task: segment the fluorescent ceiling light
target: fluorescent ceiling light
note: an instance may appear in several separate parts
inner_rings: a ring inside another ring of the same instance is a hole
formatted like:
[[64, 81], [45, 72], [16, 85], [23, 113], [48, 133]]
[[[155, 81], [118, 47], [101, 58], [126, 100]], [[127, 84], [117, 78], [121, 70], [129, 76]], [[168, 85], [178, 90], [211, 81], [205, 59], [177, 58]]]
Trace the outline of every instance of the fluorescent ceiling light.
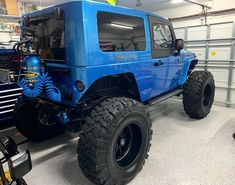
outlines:
[[115, 23], [111, 23], [110, 25], [116, 27], [127, 29], [133, 29], [133, 27], [119, 24]]
[[184, 0], [171, 0], [172, 5], [173, 4], [176, 4], [184, 2]]

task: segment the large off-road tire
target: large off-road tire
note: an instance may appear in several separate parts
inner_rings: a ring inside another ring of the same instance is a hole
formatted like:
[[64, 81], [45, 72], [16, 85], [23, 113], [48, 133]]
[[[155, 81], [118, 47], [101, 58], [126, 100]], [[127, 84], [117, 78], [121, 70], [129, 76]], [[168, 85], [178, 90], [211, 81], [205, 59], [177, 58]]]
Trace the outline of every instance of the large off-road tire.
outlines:
[[192, 118], [199, 119], [206, 117], [209, 113], [211, 109], [214, 99], [215, 92], [215, 88], [213, 76], [210, 72], [204, 71], [195, 71], [190, 74], [184, 87], [183, 100], [184, 109], [187, 114]]
[[115, 97], [117, 98], [109, 98], [105, 100], [93, 109], [85, 121], [79, 141], [78, 146], [78, 159], [80, 167], [86, 176], [97, 185], [119, 185], [126, 184], [134, 178], [142, 168], [147, 157], [150, 147], [150, 141], [152, 136], [151, 123], [150, 118], [148, 113], [142, 105], [142, 104], [134, 100], [127, 98]]
[[[56, 136], [64, 132], [65, 130], [65, 126], [57, 121], [50, 118], [50, 113], [45, 110], [41, 109], [41, 107], [36, 105], [36, 104], [29, 101], [24, 101], [21, 97], [17, 102], [15, 106], [14, 113], [14, 122], [17, 129], [22, 135], [29, 139], [33, 141], [42, 141]], [[43, 117], [42, 113], [46, 115], [48, 117]], [[42, 117], [39, 116], [41, 115]]]

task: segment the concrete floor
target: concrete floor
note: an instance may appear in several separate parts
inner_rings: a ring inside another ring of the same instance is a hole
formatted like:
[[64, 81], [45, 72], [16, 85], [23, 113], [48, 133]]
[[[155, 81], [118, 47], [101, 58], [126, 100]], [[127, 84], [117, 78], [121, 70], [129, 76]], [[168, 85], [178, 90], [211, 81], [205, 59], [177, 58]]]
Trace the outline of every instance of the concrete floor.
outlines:
[[[129, 185], [235, 185], [235, 142], [232, 137], [232, 133], [235, 132], [235, 109], [232, 109], [214, 106], [208, 117], [202, 120], [194, 120], [189, 118], [184, 112], [180, 101], [176, 100], [168, 100], [150, 108], [153, 125], [153, 129], [154, 133], [149, 157], [143, 169], [135, 179]], [[28, 143], [21, 146], [21, 149], [29, 148], [32, 154], [33, 169], [25, 178], [29, 185], [92, 185], [82, 173], [77, 164], [76, 153], [77, 140], [76, 135], [65, 134], [58, 137], [42, 143]]]

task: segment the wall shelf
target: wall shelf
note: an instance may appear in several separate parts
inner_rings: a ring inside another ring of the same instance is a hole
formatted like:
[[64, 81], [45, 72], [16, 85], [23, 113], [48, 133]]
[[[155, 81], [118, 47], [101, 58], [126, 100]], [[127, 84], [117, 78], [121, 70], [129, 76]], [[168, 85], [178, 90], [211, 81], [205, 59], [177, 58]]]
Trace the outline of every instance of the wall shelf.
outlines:
[[20, 17], [18, 16], [5, 15], [1, 14], [3, 15], [0, 14], [0, 19], [3, 20], [15, 21], [16, 22], [20, 21]]

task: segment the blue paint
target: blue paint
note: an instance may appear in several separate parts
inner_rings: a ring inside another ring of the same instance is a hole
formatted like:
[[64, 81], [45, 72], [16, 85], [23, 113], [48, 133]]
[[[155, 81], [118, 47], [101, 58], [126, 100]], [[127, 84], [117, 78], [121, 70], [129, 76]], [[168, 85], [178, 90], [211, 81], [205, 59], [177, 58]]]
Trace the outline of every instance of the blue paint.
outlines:
[[3, 54], [15, 54], [17, 52], [15, 50], [11, 49], [0, 49], [0, 55]]
[[60, 112], [58, 115], [59, 118], [61, 123], [63, 124], [67, 124], [69, 121], [69, 119], [66, 113], [67, 112]]
[[180, 59], [180, 61], [183, 65], [183, 67], [181, 71], [180, 72], [180, 76], [178, 81], [178, 85], [182, 86], [183, 85], [184, 85], [187, 79], [188, 73], [192, 60], [197, 60], [197, 59], [196, 55], [184, 49], [184, 50], [181, 51], [179, 61]]
[[[24, 78], [27, 82], [35, 83], [36, 82], [41, 71], [41, 58], [40, 60], [39, 56], [35, 55], [29, 55], [31, 56], [27, 56], [23, 59], [22, 66], [22, 73], [25, 75]], [[27, 76], [27, 74], [29, 75], [31, 76]]]
[[[71, 93], [71, 100], [62, 98], [61, 103], [70, 106], [76, 106], [79, 101], [84, 94], [94, 82], [102, 77], [111, 75], [127, 73], [132, 73], [136, 79], [141, 101], [143, 102], [162, 93], [182, 86], [185, 82], [190, 64], [192, 60], [195, 60], [195, 56], [191, 53], [181, 52], [180, 56], [176, 56], [172, 53], [169, 57], [160, 58], [156, 59], [152, 59], [151, 54], [150, 25], [149, 26], [148, 16], [154, 16], [160, 20], [166, 20], [165, 18], [141, 11], [90, 1], [76, 1], [62, 4], [32, 13], [27, 16], [32, 17], [54, 12], [55, 7], [60, 7], [65, 13], [65, 33], [66, 55], [66, 62], [62, 64], [55, 63], [47, 63], [48, 72], [59, 90], [63, 94]], [[102, 52], [99, 46], [98, 31], [96, 17], [98, 11], [102, 11], [121, 14], [143, 18], [145, 24], [146, 48], [144, 51], [114, 52]], [[75, 86], [77, 80], [83, 81], [85, 89], [80, 93]], [[153, 65], [157, 60], [161, 60], [165, 64], [158, 68], [154, 67]], [[57, 74], [55, 71], [61, 71], [61, 73], [67, 73], [70, 74], [66, 76]]]

